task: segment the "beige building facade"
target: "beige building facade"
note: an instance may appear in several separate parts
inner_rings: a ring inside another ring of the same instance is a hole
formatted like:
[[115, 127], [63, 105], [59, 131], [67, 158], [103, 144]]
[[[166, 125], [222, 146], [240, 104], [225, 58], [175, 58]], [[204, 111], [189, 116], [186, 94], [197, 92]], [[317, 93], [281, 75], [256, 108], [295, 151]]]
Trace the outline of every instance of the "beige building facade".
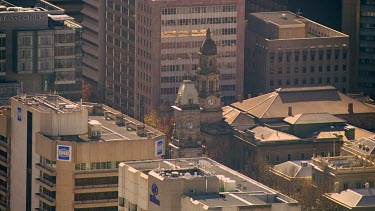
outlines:
[[157, 159], [164, 155], [164, 145], [165, 135], [105, 105], [85, 103], [76, 104], [57, 95], [22, 95], [11, 98], [11, 120], [12, 134], [11, 150], [16, 153], [12, 154], [10, 166], [11, 189], [10, 209], [15, 210], [31, 210], [35, 209], [50, 210], [79, 210], [92, 209], [117, 210], [118, 165], [120, 161], [129, 160], [136, 160]]
[[120, 164], [119, 173], [119, 210], [142, 211], [152, 210], [153, 211], [190, 211], [221, 210], [240, 211], [238, 210], [253, 211], [258, 210], [293, 211], [302, 210], [298, 202], [275, 191], [270, 188], [251, 179], [208, 158], [189, 158], [187, 159], [181, 159], [127, 162]]
[[245, 75], [245, 80], [248, 81], [245, 91], [248, 94], [256, 95], [272, 91], [276, 88], [285, 87], [323, 86], [325, 85], [334, 86], [344, 93], [348, 91], [349, 83], [349, 36], [329, 28], [298, 15], [287, 11], [281, 12], [269, 12], [253, 13], [249, 16], [248, 23], [249, 38], [246, 43], [247, 59]]
[[136, 26], [136, 67], [134, 88], [135, 92], [135, 117], [140, 118], [153, 107], [161, 106], [168, 111], [173, 103], [180, 84], [184, 79], [193, 79], [199, 63], [198, 54], [199, 48], [206, 35], [206, 29], [210, 28], [212, 32], [212, 37], [216, 42], [219, 54], [217, 58], [218, 66], [221, 71], [221, 89], [224, 103], [229, 103], [235, 101], [238, 95], [243, 93], [243, 49], [242, 45], [244, 41], [244, 2], [236, 0], [180, 1], [158, 1], [143, 0], [137, 1], [136, 10], [137, 17]]

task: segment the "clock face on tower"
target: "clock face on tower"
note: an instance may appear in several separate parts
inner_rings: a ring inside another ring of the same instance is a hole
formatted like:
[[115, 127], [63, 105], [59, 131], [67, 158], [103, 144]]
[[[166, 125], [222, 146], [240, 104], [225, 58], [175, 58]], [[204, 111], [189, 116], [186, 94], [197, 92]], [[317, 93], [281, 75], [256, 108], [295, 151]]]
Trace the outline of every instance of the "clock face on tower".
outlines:
[[208, 100], [208, 104], [209, 106], [213, 106], [217, 103], [216, 102], [215, 98], [209, 98]]
[[194, 127], [194, 123], [190, 121], [186, 122], [186, 125], [187, 129], [192, 130]]

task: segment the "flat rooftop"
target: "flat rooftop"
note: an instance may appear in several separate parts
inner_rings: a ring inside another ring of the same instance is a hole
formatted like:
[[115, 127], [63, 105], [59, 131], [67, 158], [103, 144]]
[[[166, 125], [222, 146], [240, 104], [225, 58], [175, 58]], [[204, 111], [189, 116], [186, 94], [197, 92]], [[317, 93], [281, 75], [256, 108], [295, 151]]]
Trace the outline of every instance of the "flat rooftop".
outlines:
[[211, 207], [232, 206], [267, 205], [274, 203], [294, 203], [297, 205], [298, 202], [256, 181], [209, 158], [186, 158], [182, 159], [175, 159], [161, 160], [143, 161], [125, 162], [125, 164], [133, 168], [146, 174], [151, 171], [153, 171], [164, 177], [169, 177], [170, 175], [165, 173], [166, 171], [179, 172], [179, 177], [183, 178], [187, 176], [182, 172], [198, 171], [197, 177], [214, 176], [223, 176], [236, 182], [236, 190], [233, 192], [222, 192], [211, 194], [188, 195], [193, 199], [198, 201], [201, 203]]
[[77, 104], [70, 101], [69, 100], [58, 95], [52, 94], [46, 94], [30, 95], [23, 94], [15, 96], [12, 98], [40, 112], [48, 112], [55, 111], [61, 113], [79, 112], [83, 109]]
[[304, 23], [298, 20], [296, 16], [296, 15], [286, 11], [279, 11], [275, 12], [268, 12], [250, 13], [254, 16], [258, 18], [267, 22], [271, 22], [277, 25], [304, 25]]

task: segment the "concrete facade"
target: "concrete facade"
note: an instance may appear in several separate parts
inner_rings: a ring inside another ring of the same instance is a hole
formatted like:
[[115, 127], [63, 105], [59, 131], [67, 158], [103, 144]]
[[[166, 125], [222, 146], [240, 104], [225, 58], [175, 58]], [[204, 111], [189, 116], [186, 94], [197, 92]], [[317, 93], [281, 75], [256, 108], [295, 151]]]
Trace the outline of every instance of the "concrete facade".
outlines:
[[241, 174], [218, 163], [208, 158], [188, 158], [190, 159], [179, 160], [175, 159], [169, 160], [161, 160], [137, 162], [129, 162], [121, 163], [119, 171], [119, 210], [144, 211], [148, 210], [157, 211], [174, 211], [178, 210], [189, 211], [218, 210], [229, 210], [233, 211], [244, 210], [249, 211], [262, 210], [293, 211], [302, 210], [296, 201], [281, 194]]
[[81, 75], [81, 26], [73, 21], [73, 18], [65, 15], [63, 10], [51, 6], [46, 9], [42, 6], [33, 8], [24, 8], [4, 3], [1, 7], [0, 18], [1, 39], [0, 44], [1, 53], [0, 64], [0, 83], [10, 83], [7, 81], [17, 81], [21, 84], [18, 92], [31, 93], [47, 93], [56, 92], [69, 99], [78, 101], [81, 97], [82, 92]]
[[[68, 100], [57, 95], [20, 95], [12, 98], [11, 107], [11, 121], [9, 125], [12, 129], [11, 134], [12, 139], [10, 151], [17, 152], [12, 154], [10, 165], [10, 196], [10, 209], [15, 210], [31, 210], [35, 209], [60, 210], [100, 209], [117, 210], [118, 165], [120, 161], [133, 160], [159, 159], [165, 154], [165, 135], [105, 105], [88, 103], [75, 104]], [[1, 127], [0, 132], [6, 130]]]
[[282, 12], [275, 12], [253, 13], [249, 16], [248, 23], [248, 30], [246, 48], [245, 80], [247, 85], [245, 88], [245, 94], [257, 95], [261, 93], [269, 92], [279, 87], [292, 87], [315, 86], [331, 85], [343, 92], [347, 92], [349, 87], [349, 39], [348, 35], [341, 33], [290, 12], [284, 11]]

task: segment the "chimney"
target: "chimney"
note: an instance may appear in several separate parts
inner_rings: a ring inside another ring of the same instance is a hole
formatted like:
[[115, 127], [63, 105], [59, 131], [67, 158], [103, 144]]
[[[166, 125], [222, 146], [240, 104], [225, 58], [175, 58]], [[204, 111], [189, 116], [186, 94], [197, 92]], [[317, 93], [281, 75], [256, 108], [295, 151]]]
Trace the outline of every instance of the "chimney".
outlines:
[[237, 98], [238, 103], [239, 102], [242, 102], [242, 96], [239, 94]]
[[353, 103], [349, 103], [348, 106], [348, 111], [351, 115], [353, 112]]
[[288, 114], [289, 116], [293, 116], [293, 114], [292, 107], [288, 107]]
[[253, 94], [248, 94], [247, 99], [251, 99], [252, 95]]
[[370, 186], [369, 182], [367, 182], [366, 181], [365, 186], [366, 189], [370, 188]]
[[139, 136], [144, 137], [146, 135], [145, 132], [145, 128], [144, 124], [140, 124], [142, 125], [137, 125], [136, 134]]
[[354, 140], [355, 138], [355, 128], [352, 126], [347, 126], [343, 129], [345, 129], [345, 135], [348, 140]]

